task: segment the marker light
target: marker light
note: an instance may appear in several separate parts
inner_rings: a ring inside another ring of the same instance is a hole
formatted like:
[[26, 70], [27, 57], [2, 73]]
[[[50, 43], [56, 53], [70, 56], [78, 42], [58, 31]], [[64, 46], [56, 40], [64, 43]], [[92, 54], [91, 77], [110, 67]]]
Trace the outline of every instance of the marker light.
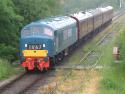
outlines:
[[29, 45], [25, 44], [25, 48], [26, 47]]
[[43, 43], [43, 47], [46, 47], [45, 43], [44, 45]]

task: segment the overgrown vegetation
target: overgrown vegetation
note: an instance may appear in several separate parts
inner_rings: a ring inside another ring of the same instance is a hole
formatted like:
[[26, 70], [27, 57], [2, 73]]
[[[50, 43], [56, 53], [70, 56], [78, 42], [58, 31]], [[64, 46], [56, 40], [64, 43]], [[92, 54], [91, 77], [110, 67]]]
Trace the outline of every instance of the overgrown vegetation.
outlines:
[[10, 75], [16, 74], [16, 72], [14, 68], [9, 64], [7, 60], [1, 59], [0, 60], [0, 80], [8, 78]]
[[[104, 53], [111, 53], [107, 55], [106, 55], [101, 59], [103, 59], [102, 62], [105, 66], [109, 65], [108, 66], [107, 68], [106, 66], [102, 72], [102, 75], [103, 77], [101, 81], [100, 90], [100, 94], [125, 94], [125, 74], [124, 76], [125, 72], [125, 57], [124, 59], [125, 55], [125, 27], [124, 30], [123, 28], [117, 37], [112, 44], [108, 45], [104, 51]], [[120, 47], [120, 53], [121, 55], [120, 62], [117, 63], [112, 57], [112, 50], [113, 46], [117, 46]]]

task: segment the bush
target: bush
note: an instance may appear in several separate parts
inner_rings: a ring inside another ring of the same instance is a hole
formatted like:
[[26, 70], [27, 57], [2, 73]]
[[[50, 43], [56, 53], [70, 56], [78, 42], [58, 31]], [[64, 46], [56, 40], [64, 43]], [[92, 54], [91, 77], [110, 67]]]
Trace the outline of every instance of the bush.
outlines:
[[13, 61], [17, 59], [17, 54], [16, 56], [17, 50], [17, 49], [11, 46], [3, 45], [5, 44], [0, 44], [0, 58], [6, 59], [12, 62]]
[[117, 38], [115, 45], [117, 45], [120, 49], [121, 59], [125, 61], [125, 28], [123, 28]]
[[[102, 72], [103, 79], [101, 80], [100, 87], [100, 94], [125, 94], [125, 74], [124, 76], [125, 72], [125, 57], [124, 59], [125, 55], [125, 28], [123, 28], [119, 34], [118, 32], [118, 34], [113, 42], [113, 43], [112, 47], [104, 48], [107, 49], [107, 51], [104, 52], [106, 52], [103, 58], [105, 62], [104, 61], [104, 65], [107, 64], [108, 64], [108, 67], [104, 67], [103, 71]], [[115, 63], [113, 59], [112, 60], [112, 56], [109, 53], [113, 52], [112, 51], [112, 49], [115, 45], [116, 46], [120, 47], [121, 60], [120, 61], [122, 62], [118, 63]], [[112, 44], [108, 44], [109, 46]], [[109, 52], [108, 50], [109, 48], [110, 50]], [[108, 59], [107, 56], [110, 57]], [[109, 56], [107, 55], [109, 55], [111, 56]]]
[[16, 72], [14, 68], [9, 64], [7, 60], [1, 59], [0, 60], [0, 80], [7, 78], [11, 75], [15, 74]]

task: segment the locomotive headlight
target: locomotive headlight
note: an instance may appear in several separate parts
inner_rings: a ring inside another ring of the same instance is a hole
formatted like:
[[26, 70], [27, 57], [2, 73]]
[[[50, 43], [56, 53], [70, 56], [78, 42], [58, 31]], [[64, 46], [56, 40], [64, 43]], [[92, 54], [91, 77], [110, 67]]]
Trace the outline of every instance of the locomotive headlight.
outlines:
[[43, 43], [43, 47], [46, 47], [45, 43], [44, 45]]
[[25, 45], [26, 49], [28, 46], [26, 43]]

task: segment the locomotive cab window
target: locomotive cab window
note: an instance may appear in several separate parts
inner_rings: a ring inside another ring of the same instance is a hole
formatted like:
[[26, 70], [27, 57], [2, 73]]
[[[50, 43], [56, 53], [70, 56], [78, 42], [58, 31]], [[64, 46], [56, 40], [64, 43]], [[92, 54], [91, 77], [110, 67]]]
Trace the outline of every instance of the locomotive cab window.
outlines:
[[64, 30], [63, 33], [63, 39], [66, 40], [70, 38], [71, 36], [72, 38], [72, 29], [67, 29], [69, 30]]
[[39, 36], [43, 35], [46, 36], [53, 37], [53, 32], [50, 28], [44, 27], [43, 27], [33, 26], [35, 27], [25, 28], [21, 31], [21, 37], [35, 36]]

